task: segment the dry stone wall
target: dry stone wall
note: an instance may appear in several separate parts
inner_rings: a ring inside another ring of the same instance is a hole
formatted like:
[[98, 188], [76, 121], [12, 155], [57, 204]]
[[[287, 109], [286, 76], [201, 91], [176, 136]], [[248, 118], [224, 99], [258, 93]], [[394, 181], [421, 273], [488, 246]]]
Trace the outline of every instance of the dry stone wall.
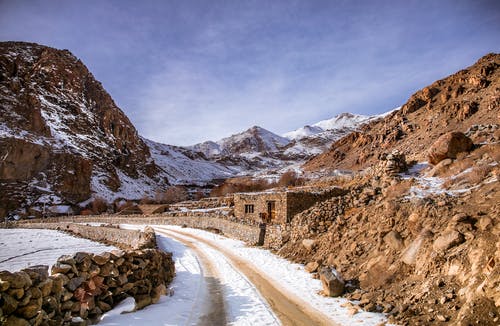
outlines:
[[84, 238], [103, 243], [105, 243], [117, 246], [123, 249], [137, 249], [156, 248], [156, 237], [153, 229], [147, 228], [142, 232], [139, 230], [132, 230], [122, 229], [115, 227], [98, 227], [68, 222], [57, 222], [40, 223], [37, 222], [33, 223], [24, 223], [19, 225], [20, 227], [25, 228], [50, 229], [65, 231]]
[[97, 321], [101, 315], [125, 298], [130, 296], [136, 299], [136, 310], [158, 301], [161, 295], [166, 294], [166, 287], [171, 281], [175, 273], [171, 254], [154, 249], [127, 251], [117, 250], [96, 255], [80, 252], [72, 256], [61, 256], [53, 266], [49, 275], [48, 266], [38, 266], [13, 273], [6, 271], [0, 271], [0, 325], [65, 325], [80, 320], [79, 325]]

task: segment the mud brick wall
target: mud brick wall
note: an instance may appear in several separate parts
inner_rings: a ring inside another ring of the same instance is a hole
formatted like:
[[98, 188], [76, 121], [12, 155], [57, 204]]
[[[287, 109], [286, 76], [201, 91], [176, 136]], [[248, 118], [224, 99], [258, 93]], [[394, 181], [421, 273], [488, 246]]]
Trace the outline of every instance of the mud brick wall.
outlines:
[[171, 254], [154, 249], [126, 251], [118, 250], [97, 255], [79, 252], [72, 256], [61, 256], [52, 267], [50, 276], [47, 266], [38, 266], [13, 273], [6, 271], [0, 271], [0, 325], [56, 325], [71, 324], [75, 317], [79, 317], [88, 322], [97, 322], [102, 314], [110, 310], [123, 299], [130, 296], [136, 299], [136, 309], [140, 309], [159, 300], [161, 295], [166, 294], [168, 285], [175, 275], [174, 263]]

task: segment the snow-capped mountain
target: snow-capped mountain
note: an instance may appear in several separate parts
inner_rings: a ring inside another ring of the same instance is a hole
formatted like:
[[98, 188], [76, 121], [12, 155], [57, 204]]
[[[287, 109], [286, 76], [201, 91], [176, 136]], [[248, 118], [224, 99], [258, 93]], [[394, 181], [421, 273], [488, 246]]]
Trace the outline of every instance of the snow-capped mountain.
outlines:
[[288, 139], [275, 134], [265, 129], [258, 126], [254, 126], [245, 131], [222, 139], [216, 142], [209, 141], [189, 147], [192, 149], [203, 153], [206, 157], [211, 158], [225, 156], [229, 156], [242, 155], [246, 157], [252, 157], [261, 154], [265, 155], [279, 152], [281, 148], [285, 146], [290, 142]]
[[110, 202], [117, 198], [136, 199], [150, 197], [170, 184], [203, 185], [212, 181], [240, 175], [261, 175], [278, 174], [290, 168], [296, 169], [306, 160], [326, 149], [330, 143], [372, 118], [345, 114], [288, 133], [284, 137], [257, 126], [218, 141], [209, 141], [189, 147], [180, 147], [161, 144], [142, 138], [127, 117], [80, 60], [66, 50], [59, 50], [37, 44], [20, 42], [0, 42], [0, 188], [0, 218], [15, 209], [29, 215], [45, 206], [69, 208], [87, 204], [94, 196], [102, 197]]
[[286, 139], [294, 140], [319, 134], [328, 130], [355, 130], [361, 125], [379, 117], [380, 116], [373, 116], [359, 115], [348, 113], [342, 113], [330, 119], [324, 120], [319, 122], [312, 125], [307, 125], [295, 130], [284, 134], [283, 137], [288, 138]]

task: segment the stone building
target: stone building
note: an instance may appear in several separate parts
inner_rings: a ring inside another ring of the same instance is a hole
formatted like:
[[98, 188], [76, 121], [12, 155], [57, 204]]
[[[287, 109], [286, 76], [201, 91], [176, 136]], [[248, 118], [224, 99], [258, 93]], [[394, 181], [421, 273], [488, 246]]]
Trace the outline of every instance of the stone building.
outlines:
[[321, 192], [308, 189], [297, 188], [293, 190], [283, 190], [279, 191], [273, 190], [263, 192], [247, 193], [236, 193], [234, 196], [234, 213], [237, 218], [244, 219], [254, 222], [259, 223], [262, 217], [267, 224], [279, 224], [291, 222], [293, 216], [314, 205], [315, 203], [344, 193], [344, 189], [334, 188]]

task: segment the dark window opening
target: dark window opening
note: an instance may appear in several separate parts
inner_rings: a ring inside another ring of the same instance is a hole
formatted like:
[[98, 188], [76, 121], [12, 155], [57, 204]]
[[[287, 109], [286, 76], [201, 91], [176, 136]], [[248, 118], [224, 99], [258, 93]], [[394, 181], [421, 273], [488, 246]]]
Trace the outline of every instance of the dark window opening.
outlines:
[[247, 204], [249, 205], [245, 205], [245, 214], [254, 213], [254, 205], [252, 204]]

